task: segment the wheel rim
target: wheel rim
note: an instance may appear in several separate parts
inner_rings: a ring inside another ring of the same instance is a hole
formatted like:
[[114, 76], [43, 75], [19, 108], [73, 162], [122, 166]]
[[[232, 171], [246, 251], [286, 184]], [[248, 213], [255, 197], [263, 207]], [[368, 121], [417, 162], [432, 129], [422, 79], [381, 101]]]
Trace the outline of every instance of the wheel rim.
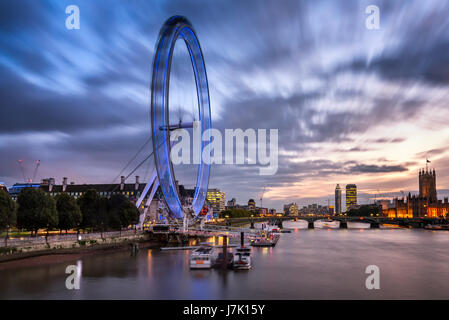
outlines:
[[[154, 156], [156, 170], [164, 199], [170, 214], [176, 218], [182, 219], [184, 214], [176, 184], [175, 176], [170, 157], [171, 144], [169, 130], [161, 129], [169, 126], [169, 94], [170, 72], [174, 46], [178, 38], [183, 39], [188, 51], [194, 72], [198, 102], [199, 119], [202, 138], [204, 132], [209, 133], [211, 126], [210, 103], [206, 69], [203, 56], [199, 42], [191, 23], [185, 17], [175, 16], [166, 21], [160, 31], [157, 48], [154, 58], [153, 68], [151, 104], [151, 118]], [[196, 217], [202, 209], [206, 197], [210, 173], [210, 162], [204, 162], [202, 151], [206, 143], [211, 140], [209, 135], [206, 140], [201, 142], [196, 185], [192, 205], [193, 211]]]

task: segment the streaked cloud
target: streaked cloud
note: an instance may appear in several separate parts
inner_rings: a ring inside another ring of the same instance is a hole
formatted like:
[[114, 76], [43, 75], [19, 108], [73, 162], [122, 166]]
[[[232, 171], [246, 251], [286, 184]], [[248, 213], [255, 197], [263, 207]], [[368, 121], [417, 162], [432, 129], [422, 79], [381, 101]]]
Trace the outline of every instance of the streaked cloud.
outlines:
[[[12, 184], [21, 178], [16, 159], [42, 160], [40, 176], [68, 177], [78, 182], [109, 182], [149, 136], [149, 108], [152, 56], [160, 27], [167, 18], [175, 14], [186, 15], [194, 25], [206, 58], [213, 112], [213, 125], [220, 130], [227, 128], [279, 128], [280, 150], [279, 172], [273, 177], [259, 177], [257, 168], [245, 166], [218, 166], [213, 168], [211, 187], [223, 188], [228, 198], [235, 197], [241, 202], [257, 197], [264, 185], [268, 187], [263, 204], [281, 209], [283, 202], [331, 198], [335, 184], [357, 183], [361, 194], [369, 194], [380, 188], [389, 193], [416, 189], [416, 173], [427, 155], [438, 170], [438, 188], [449, 189], [449, 159], [446, 155], [449, 113], [447, 109], [448, 88], [449, 4], [443, 1], [374, 1], [381, 9], [381, 29], [373, 31], [365, 29], [365, 7], [373, 1], [277, 1], [273, 0], [221, 1], [184, 0], [180, 1], [37, 1], [0, 2], [0, 94], [2, 101], [0, 112], [0, 179]], [[195, 101], [189, 80], [191, 71], [181, 47], [175, 53], [171, 101], [188, 109]], [[70, 4], [79, 5], [81, 13], [81, 30], [65, 30], [65, 7]], [[181, 183], [193, 185], [190, 169], [178, 170]], [[146, 166], [137, 172], [144, 178], [149, 171]]]

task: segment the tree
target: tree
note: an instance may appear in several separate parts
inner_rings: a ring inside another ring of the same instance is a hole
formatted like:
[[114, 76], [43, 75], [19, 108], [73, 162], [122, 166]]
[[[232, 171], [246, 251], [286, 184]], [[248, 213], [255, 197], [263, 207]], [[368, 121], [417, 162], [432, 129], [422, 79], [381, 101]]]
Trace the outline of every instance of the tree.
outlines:
[[101, 238], [103, 238], [103, 234], [105, 230], [108, 226], [109, 220], [109, 212], [110, 210], [109, 205], [109, 201], [106, 197], [101, 197], [99, 200], [98, 209], [93, 218], [93, 222], [95, 227], [99, 228], [101, 231]]
[[84, 229], [91, 228], [95, 227], [95, 217], [99, 209], [100, 197], [97, 191], [93, 189], [90, 189], [79, 198], [78, 201], [82, 216], [82, 221], [80, 227]]
[[9, 229], [16, 224], [16, 217], [15, 202], [11, 198], [8, 192], [4, 191], [5, 190], [0, 190], [0, 230], [6, 230], [5, 242], [5, 246], [7, 246], [7, 242], [9, 234]]
[[137, 224], [139, 221], [140, 214], [137, 208], [123, 195], [119, 194], [111, 196], [109, 200], [109, 206], [110, 210], [109, 215], [109, 224], [112, 228], [121, 230], [123, 228], [128, 226], [132, 224]]
[[125, 210], [125, 220], [124, 222], [125, 226], [131, 225], [135, 225], [139, 223], [140, 217], [140, 213], [137, 207], [132, 203], [128, 201], [127, 209], [126, 207]]
[[41, 227], [46, 229], [46, 234], [45, 239], [47, 244], [48, 244], [48, 240], [49, 230], [57, 227], [58, 225], [58, 214], [56, 206], [56, 202], [54, 198], [47, 194], [42, 191], [44, 195], [43, 201], [43, 205], [40, 217], [40, 223]]
[[55, 199], [56, 201], [56, 205], [58, 213], [58, 228], [61, 230], [65, 230], [66, 232], [71, 229], [78, 228], [81, 222], [82, 218], [81, 210], [80, 209], [75, 198], [64, 192], [65, 193], [58, 194]]
[[25, 188], [19, 193], [17, 201], [18, 205], [17, 216], [17, 227], [23, 229], [34, 231], [37, 236], [38, 229], [45, 228], [46, 230], [46, 240], [47, 242], [49, 229], [57, 227], [58, 223], [58, 214], [55, 200], [49, 195], [40, 189], [32, 188]]
[[17, 212], [17, 227], [20, 229], [24, 229], [32, 232], [38, 229], [37, 225], [39, 212], [37, 205], [40, 202], [38, 194], [34, 189], [26, 188], [21, 190], [17, 198], [17, 203], [18, 207]]

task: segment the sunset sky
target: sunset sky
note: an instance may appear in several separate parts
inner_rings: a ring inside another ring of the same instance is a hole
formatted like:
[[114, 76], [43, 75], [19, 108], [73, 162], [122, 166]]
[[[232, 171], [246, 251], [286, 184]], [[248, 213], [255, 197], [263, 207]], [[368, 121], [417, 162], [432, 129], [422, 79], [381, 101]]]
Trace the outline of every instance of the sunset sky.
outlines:
[[[31, 175], [35, 160], [42, 160], [37, 178], [54, 177], [59, 184], [64, 176], [78, 183], [110, 183], [150, 135], [149, 110], [152, 61], [159, 30], [166, 19], [175, 14], [187, 17], [192, 23], [199, 38], [206, 61], [210, 90], [213, 126], [221, 130], [228, 128], [279, 129], [279, 170], [275, 176], [260, 176], [257, 166], [213, 166], [209, 187], [226, 191], [226, 200], [235, 197], [239, 203], [246, 203], [250, 198], [258, 199], [265, 185], [264, 206], [281, 209], [284, 203], [297, 202], [300, 206], [313, 203], [332, 204], [335, 185], [357, 184], [359, 191], [359, 203], [367, 203], [377, 197], [389, 197], [406, 192], [418, 192], [418, 169], [424, 167], [426, 156], [431, 160], [430, 166], [436, 170], [439, 198], [449, 194], [449, 99], [449, 1], [396, 1], [302, 1], [294, 0], [124, 1], [43, 1], [0, 1], [0, 180], [9, 186], [23, 179], [16, 160], [23, 159], [27, 174]], [[194, 105], [192, 73], [184, 47], [176, 46], [173, 70], [173, 104]], [[72, 4], [80, 7], [80, 30], [67, 30], [65, 7]], [[373, 4], [380, 7], [380, 30], [367, 30], [365, 8]], [[152, 163], [138, 170], [142, 180], [148, 176]], [[186, 178], [180, 181], [191, 188], [194, 180]], [[152, 152], [149, 144], [144, 153]]]

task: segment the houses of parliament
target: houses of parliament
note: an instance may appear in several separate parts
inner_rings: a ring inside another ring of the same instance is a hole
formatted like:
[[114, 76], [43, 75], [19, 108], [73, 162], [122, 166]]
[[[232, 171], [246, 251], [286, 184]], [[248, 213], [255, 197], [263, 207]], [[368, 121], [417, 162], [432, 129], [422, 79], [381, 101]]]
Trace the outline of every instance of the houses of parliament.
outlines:
[[435, 169], [428, 169], [426, 166], [426, 169], [420, 169], [419, 174], [419, 195], [414, 195], [408, 194], [405, 198], [399, 199], [397, 198], [393, 199], [393, 205], [385, 210], [384, 211], [389, 217], [406, 218], [443, 218], [449, 215], [449, 204], [447, 196], [442, 200], [438, 200], [437, 196], [436, 181], [436, 176]]

